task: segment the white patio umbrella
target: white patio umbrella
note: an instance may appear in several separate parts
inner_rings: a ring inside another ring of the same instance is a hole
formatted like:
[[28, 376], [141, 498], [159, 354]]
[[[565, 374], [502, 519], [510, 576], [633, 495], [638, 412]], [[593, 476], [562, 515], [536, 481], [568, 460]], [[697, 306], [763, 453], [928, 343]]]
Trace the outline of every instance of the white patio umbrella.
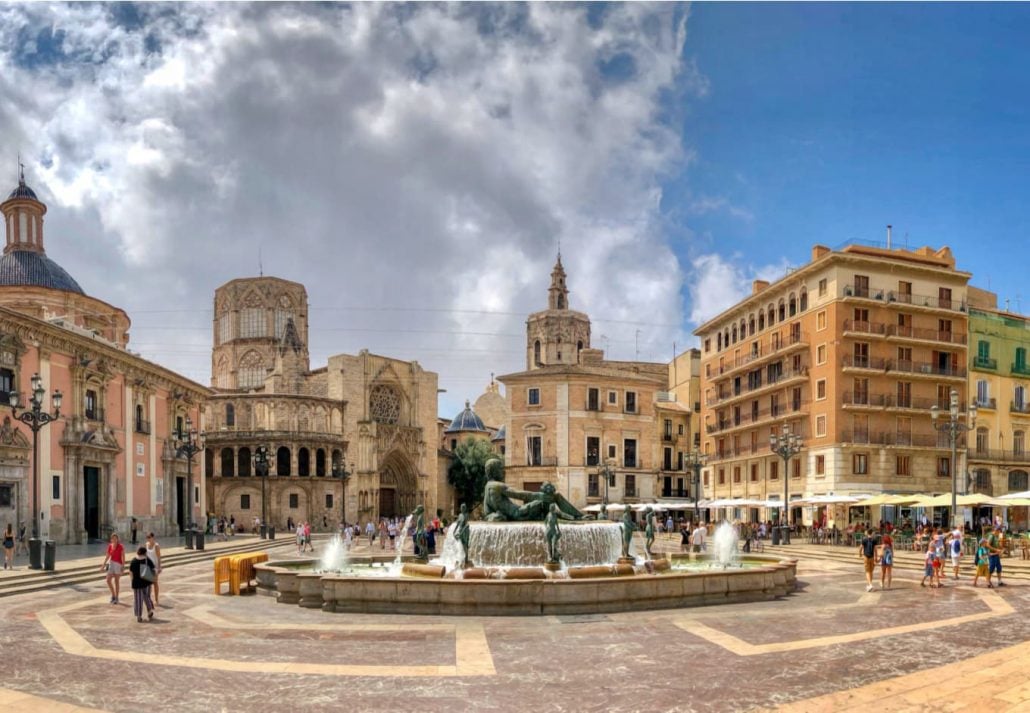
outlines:
[[1030, 490], [1026, 491], [1011, 493], [1005, 495], [999, 496], [999, 500], [1020, 499], [1026, 499], [1030, 498]]
[[807, 498], [803, 498], [795, 502], [796, 504], [811, 505], [848, 504], [859, 503], [861, 498], [850, 496], [827, 494], [822, 494]]

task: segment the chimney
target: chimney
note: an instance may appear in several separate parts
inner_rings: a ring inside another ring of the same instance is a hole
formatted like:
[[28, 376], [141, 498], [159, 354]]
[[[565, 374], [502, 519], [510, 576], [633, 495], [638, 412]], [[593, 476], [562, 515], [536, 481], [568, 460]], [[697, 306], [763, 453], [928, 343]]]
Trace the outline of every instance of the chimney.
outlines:
[[769, 287], [770, 283], [765, 280], [755, 279], [752, 283], [752, 295], [754, 295]]
[[830, 248], [822, 245], [814, 245], [812, 249], [811, 256], [812, 262], [831, 252]]
[[886, 244], [887, 250], [892, 250], [892, 227], [889, 223], [886, 227], [887, 227], [887, 237]]

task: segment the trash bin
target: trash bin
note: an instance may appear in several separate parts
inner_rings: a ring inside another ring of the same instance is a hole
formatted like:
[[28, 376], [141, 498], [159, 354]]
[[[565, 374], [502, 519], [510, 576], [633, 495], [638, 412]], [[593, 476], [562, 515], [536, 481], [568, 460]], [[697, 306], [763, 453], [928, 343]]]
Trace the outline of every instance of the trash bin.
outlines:
[[275, 527], [273, 526], [269, 526], [268, 529], [268, 539], [270, 540], [274, 540], [275, 538]]
[[260, 538], [263, 539], [267, 539], [267, 533], [268, 529], [267, 525], [263, 524], [261, 525], [260, 526]]
[[56, 551], [56, 545], [55, 541], [47, 540], [44, 544], [43, 568], [48, 571], [55, 571]]
[[772, 536], [772, 545], [777, 547], [780, 543], [780, 527], [776, 526], [771, 528]]
[[781, 542], [784, 545], [790, 545], [790, 527], [785, 525], [782, 529]]
[[201, 551], [205, 550], [204, 549], [205, 541], [205, 533], [201, 530], [197, 529], [194, 533], [194, 549]]
[[30, 569], [38, 570], [42, 568], [42, 550], [42, 541], [38, 538], [33, 537], [29, 539], [29, 545]]
[[184, 534], [185, 536], [185, 548], [189, 550], [194, 549], [194, 531], [191, 529], [186, 529]]

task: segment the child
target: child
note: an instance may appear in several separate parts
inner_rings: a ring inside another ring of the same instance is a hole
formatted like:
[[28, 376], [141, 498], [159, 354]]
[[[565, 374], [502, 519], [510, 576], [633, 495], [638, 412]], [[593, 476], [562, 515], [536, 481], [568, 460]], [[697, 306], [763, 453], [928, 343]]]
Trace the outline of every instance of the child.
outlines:
[[935, 587], [940, 589], [943, 585], [942, 580], [943, 565], [944, 563], [943, 546], [943, 540], [938, 536], [935, 542], [935, 548], [933, 564]]
[[151, 567], [147, 554], [147, 549], [144, 545], [137, 549], [136, 557], [130, 562], [131, 584], [134, 596], [134, 611], [138, 623], [143, 623], [142, 613], [145, 604], [148, 614], [148, 620], [153, 620], [154, 610], [150, 595], [151, 582], [143, 578], [142, 571], [144, 566]]
[[893, 551], [893, 542], [890, 535], [884, 535], [883, 542], [878, 561], [881, 567], [881, 589], [890, 589], [892, 581]]
[[934, 563], [936, 559], [936, 551], [932, 539], [927, 546], [925, 557], [924, 575], [920, 583], [921, 587], [926, 587], [926, 578], [930, 578], [930, 584], [931, 588], [936, 586], [934, 582], [935, 572]]
[[988, 559], [989, 551], [986, 538], [981, 538], [975, 554], [976, 573], [972, 584], [975, 588], [980, 577], [983, 576], [987, 582], [987, 588], [994, 588], [989, 578], [988, 567]]

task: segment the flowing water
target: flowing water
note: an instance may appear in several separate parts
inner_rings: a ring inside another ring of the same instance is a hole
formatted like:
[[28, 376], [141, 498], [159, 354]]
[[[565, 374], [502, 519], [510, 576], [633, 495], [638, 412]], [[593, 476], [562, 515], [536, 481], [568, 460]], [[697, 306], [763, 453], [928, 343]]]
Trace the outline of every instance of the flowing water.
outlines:
[[738, 542], [738, 534], [735, 527], [728, 522], [724, 521], [718, 527], [713, 537], [713, 545], [715, 557], [719, 564], [724, 568], [731, 566], [739, 561]]
[[394, 566], [399, 572], [403, 565], [402, 557], [405, 540], [413, 520], [413, 515], [409, 514], [404, 521], [403, 525], [399, 530], [397, 535], [396, 550], [396, 556], [394, 562]]
[[[470, 526], [469, 563], [477, 567], [541, 566], [547, 560], [546, 527], [542, 522], [472, 522]], [[614, 564], [621, 554], [621, 526], [614, 522], [570, 522], [559, 524], [561, 537], [558, 547], [563, 567]], [[452, 570], [460, 568], [463, 558], [462, 545], [454, 535], [454, 524], [448, 528], [445, 543], [437, 562]]]
[[349, 561], [349, 554], [347, 545], [339, 534], [334, 534], [324, 550], [320, 559], [317, 571], [324, 572], [340, 572], [347, 568]]

